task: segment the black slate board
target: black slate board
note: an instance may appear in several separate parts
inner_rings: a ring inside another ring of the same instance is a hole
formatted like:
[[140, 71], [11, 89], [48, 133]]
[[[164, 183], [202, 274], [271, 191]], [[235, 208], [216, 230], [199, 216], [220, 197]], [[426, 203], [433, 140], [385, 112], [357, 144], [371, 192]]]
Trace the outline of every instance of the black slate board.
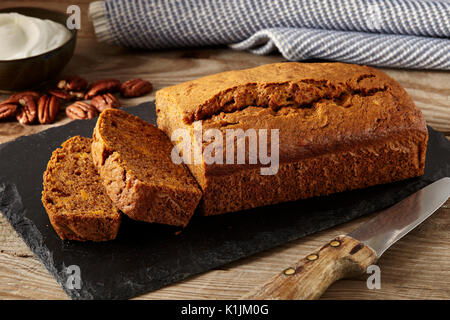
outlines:
[[[52, 151], [68, 138], [75, 135], [91, 136], [96, 119], [87, 121], [78, 121], [0, 145], [0, 209], [11, 224], [72, 299], [119, 299], [128, 298], [151, 291], [171, 283], [304, 236], [348, 221], [361, 216], [390, 206], [421, 188], [445, 176], [450, 176], [450, 142], [441, 134], [429, 128], [430, 135], [425, 176], [395, 183], [323, 197], [254, 209], [246, 212], [233, 213], [212, 217], [195, 216], [186, 229], [178, 235], [173, 234], [178, 230], [171, 227], [136, 222], [125, 217], [117, 239], [106, 243], [83, 243], [60, 240], [51, 226], [47, 215], [41, 203], [42, 176]], [[147, 103], [125, 110], [152, 123], [156, 122], [154, 103]], [[66, 284], [68, 275], [67, 267], [71, 265], [78, 265], [81, 271], [81, 289], [67, 289]]]

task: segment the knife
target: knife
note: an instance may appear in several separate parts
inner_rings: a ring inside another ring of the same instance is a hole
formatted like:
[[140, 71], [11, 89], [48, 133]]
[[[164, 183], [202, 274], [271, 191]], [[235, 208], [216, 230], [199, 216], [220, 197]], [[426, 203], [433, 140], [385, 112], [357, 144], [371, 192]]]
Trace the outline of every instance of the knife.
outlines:
[[360, 226], [349, 234], [336, 237], [320, 248], [286, 269], [258, 288], [241, 298], [254, 300], [261, 299], [318, 299], [329, 286], [337, 280], [365, 273], [368, 267], [376, 262], [387, 249], [430, 216], [446, 202], [450, 195], [450, 178], [446, 177], [439, 180], [422, 189], [389, 208], [379, 213], [373, 218]]

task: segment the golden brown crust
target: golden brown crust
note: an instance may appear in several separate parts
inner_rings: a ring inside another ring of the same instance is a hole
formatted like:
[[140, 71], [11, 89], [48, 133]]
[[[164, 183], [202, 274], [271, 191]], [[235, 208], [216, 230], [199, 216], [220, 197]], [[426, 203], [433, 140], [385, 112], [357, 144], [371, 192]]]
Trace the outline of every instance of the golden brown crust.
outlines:
[[173, 147], [170, 141], [164, 133], [155, 127], [138, 118], [120, 110], [107, 109], [101, 113], [94, 131], [92, 149], [93, 158], [108, 194], [115, 204], [126, 214], [136, 220], [179, 226], [186, 226], [194, 212], [202, 194], [195, 180], [183, 164], [177, 165], [173, 163], [170, 155]]
[[56, 149], [53, 153], [44, 175], [42, 202], [49, 216], [52, 225], [61, 239], [84, 241], [88, 240], [97, 241], [113, 240], [117, 235], [121, 220], [121, 214], [108, 197], [98, 175], [91, 158], [91, 139], [76, 136], [63, 143], [61, 148]]
[[276, 111], [286, 106], [303, 107], [308, 107], [313, 103], [325, 99], [342, 99], [354, 95], [372, 95], [373, 93], [386, 91], [391, 85], [395, 85], [394, 81], [382, 72], [370, 67], [340, 63], [291, 63], [284, 63], [270, 64], [250, 69], [225, 72], [186, 82], [161, 89], [156, 93], [158, 101], [164, 100], [173, 105], [173, 111], [178, 114], [186, 124], [190, 124], [194, 121], [208, 119], [223, 112], [228, 113], [243, 109], [249, 106], [268, 107]]
[[280, 170], [276, 176], [261, 176], [259, 172], [260, 165], [226, 165], [208, 164], [189, 165], [190, 169], [204, 191], [202, 209], [205, 214], [216, 214], [348, 190], [409, 178], [423, 174], [428, 134], [423, 116], [401, 86], [381, 71], [369, 67], [339, 63], [279, 63], [246, 70], [226, 72], [162, 89], [156, 93], [156, 103], [159, 127], [169, 135], [178, 128], [187, 128], [192, 134], [195, 121], [201, 121], [204, 130], [213, 128], [221, 131], [224, 136], [227, 129], [279, 129]]

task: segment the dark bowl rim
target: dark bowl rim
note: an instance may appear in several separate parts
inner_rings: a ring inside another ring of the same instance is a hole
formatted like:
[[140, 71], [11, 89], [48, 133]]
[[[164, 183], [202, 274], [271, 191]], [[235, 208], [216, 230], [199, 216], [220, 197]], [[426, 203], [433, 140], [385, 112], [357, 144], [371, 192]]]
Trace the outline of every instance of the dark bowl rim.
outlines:
[[[66, 28], [71, 34], [70, 38], [65, 42], [59, 46], [49, 51], [47, 51], [38, 55], [33, 56], [25, 58], [8, 60], [4, 60], [0, 59], [0, 64], [2, 64], [25, 61], [38, 58], [49, 54], [57, 51], [70, 43], [77, 35], [77, 29], [70, 30], [63, 23], [62, 25]], [[36, 9], [53, 13], [62, 15], [63, 16], [67, 16], [65, 12], [45, 8], [37, 7], [21, 6], [23, 7], [16, 7], [4, 8], [0, 9], [0, 13], [15, 12], [11, 10], [24, 9]], [[56, 22], [61, 24], [60, 22], [55, 21], [51, 19], [47, 19]]]

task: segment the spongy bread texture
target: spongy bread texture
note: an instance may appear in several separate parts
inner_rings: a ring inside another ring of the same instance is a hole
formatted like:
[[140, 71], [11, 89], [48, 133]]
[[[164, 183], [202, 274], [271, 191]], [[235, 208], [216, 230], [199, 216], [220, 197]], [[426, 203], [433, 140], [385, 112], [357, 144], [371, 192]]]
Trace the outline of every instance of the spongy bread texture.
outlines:
[[107, 196], [91, 157], [91, 138], [76, 136], [64, 142], [60, 148], [56, 149], [53, 153], [43, 177], [43, 183], [42, 202], [47, 212], [53, 227], [61, 239], [68, 240], [91, 241], [103, 241], [115, 239], [117, 235], [121, 221], [121, 214], [117, 208]]
[[[224, 164], [206, 163], [204, 157], [200, 164], [190, 163], [189, 168], [203, 190], [203, 196], [200, 206], [206, 216], [328, 194], [386, 183], [422, 175], [424, 171], [428, 134], [424, 118], [404, 89], [395, 81], [381, 71], [370, 67], [340, 63], [301, 63], [291, 62], [265, 65], [250, 69], [225, 72], [164, 88], [156, 92], [156, 107], [158, 127], [171, 136], [174, 131], [181, 128], [188, 130], [192, 137], [195, 125], [200, 123], [204, 132], [209, 129], [219, 130], [224, 137], [228, 129], [275, 129], [279, 130], [279, 169], [276, 175], [260, 175], [261, 164]], [[196, 148], [205, 149], [209, 142], [204, 142]], [[197, 140], [191, 138], [193, 145]]]
[[94, 163], [98, 170], [108, 194], [119, 209], [130, 217], [136, 220], [186, 227], [200, 200], [202, 193], [197, 183], [184, 164], [175, 164], [170, 157], [173, 146], [169, 139], [161, 130], [139, 118], [117, 109], [106, 109], [99, 117], [93, 135], [92, 152]]

